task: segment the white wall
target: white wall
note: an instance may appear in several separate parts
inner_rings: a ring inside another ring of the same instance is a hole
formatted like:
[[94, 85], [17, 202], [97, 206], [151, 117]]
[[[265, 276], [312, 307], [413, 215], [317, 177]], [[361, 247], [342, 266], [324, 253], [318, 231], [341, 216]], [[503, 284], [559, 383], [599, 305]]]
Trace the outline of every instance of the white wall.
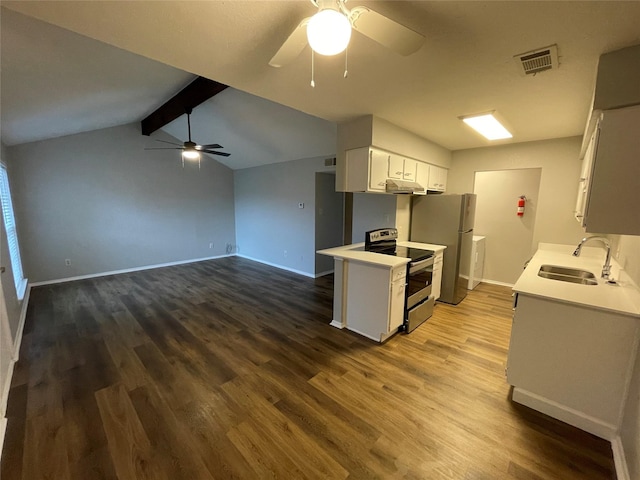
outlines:
[[463, 193], [472, 191], [475, 171], [484, 171], [529, 168], [542, 168], [536, 220], [532, 240], [531, 253], [534, 253], [539, 242], [566, 244], [577, 244], [584, 234], [578, 223], [573, 217], [577, 192], [577, 185], [581, 165], [578, 159], [581, 142], [580, 136], [543, 141], [523, 143], [457, 151], [453, 152], [453, 163], [448, 175], [447, 193]]
[[[239, 255], [311, 276], [315, 275], [315, 172], [333, 171], [336, 167], [324, 167], [324, 156], [238, 170], [234, 171], [236, 228], [236, 235]], [[299, 208], [299, 203], [304, 203], [304, 208]]]
[[[139, 123], [121, 126], [7, 148], [11, 163], [12, 185], [25, 273], [32, 282], [37, 282], [221, 255], [226, 254], [226, 244], [235, 244], [233, 171], [210, 158], [203, 158], [200, 170], [196, 164], [188, 163], [182, 168], [179, 152], [172, 150], [144, 151], [145, 146], [159, 146], [157, 142], [140, 134]], [[65, 259], [71, 259], [71, 266], [65, 266]]]

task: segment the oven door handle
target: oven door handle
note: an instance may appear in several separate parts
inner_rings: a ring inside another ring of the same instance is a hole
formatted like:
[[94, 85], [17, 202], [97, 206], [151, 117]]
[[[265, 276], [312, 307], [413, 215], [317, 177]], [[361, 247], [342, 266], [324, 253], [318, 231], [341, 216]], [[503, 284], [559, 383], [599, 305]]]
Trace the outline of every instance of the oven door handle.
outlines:
[[425, 267], [432, 266], [434, 263], [434, 258], [433, 256], [415, 263], [411, 263], [409, 269], [409, 274], [411, 274], [417, 271], [424, 269]]

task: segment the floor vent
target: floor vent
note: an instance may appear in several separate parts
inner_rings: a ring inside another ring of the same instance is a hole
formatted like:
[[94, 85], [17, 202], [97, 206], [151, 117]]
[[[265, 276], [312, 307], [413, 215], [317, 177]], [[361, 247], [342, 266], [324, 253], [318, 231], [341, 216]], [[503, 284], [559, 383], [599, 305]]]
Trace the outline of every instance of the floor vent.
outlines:
[[324, 165], [327, 167], [332, 166], [336, 166], [336, 157], [331, 157], [333, 158], [326, 158], [324, 161]]
[[514, 60], [518, 66], [518, 69], [522, 75], [533, 75], [546, 70], [558, 68], [557, 44], [544, 48], [524, 53], [514, 56]]

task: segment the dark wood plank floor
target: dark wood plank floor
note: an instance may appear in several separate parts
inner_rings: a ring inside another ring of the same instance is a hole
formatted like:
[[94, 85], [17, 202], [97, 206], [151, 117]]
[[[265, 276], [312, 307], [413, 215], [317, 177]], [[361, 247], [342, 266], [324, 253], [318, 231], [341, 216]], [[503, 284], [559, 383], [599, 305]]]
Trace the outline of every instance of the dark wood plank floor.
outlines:
[[329, 326], [332, 316], [332, 277], [314, 280], [234, 257], [187, 265], [35, 288], [31, 296], [21, 353], [10, 391], [7, 435], [2, 459], [1, 480], [186, 479], [470, 479], [615, 479], [610, 444], [511, 402], [504, 375], [511, 321], [511, 300], [508, 288], [480, 285], [459, 306], [437, 305], [433, 317], [410, 335], [396, 335], [383, 345]]

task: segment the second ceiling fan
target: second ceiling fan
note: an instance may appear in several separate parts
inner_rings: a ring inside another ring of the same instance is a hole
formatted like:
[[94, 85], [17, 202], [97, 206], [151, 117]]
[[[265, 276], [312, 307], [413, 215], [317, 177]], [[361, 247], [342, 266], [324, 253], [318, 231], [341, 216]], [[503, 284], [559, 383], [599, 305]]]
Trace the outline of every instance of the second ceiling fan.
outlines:
[[173, 145], [176, 147], [145, 148], [145, 150], [181, 150], [182, 152], [183, 164], [185, 159], [192, 160], [199, 160], [201, 152], [226, 157], [230, 157], [229, 153], [218, 151], [216, 149], [225, 148], [218, 144], [198, 144], [192, 141], [191, 136], [191, 131], [190, 116], [192, 112], [192, 108], [186, 108], [185, 112], [187, 116], [188, 134], [188, 140], [181, 145], [177, 143], [156, 139], [156, 141]]
[[316, 14], [301, 21], [270, 61], [269, 65], [276, 67], [281, 67], [289, 63], [297, 58], [308, 42], [314, 52], [324, 55], [333, 55], [344, 51], [349, 42], [352, 29], [359, 32], [380, 44], [404, 56], [412, 54], [420, 48], [424, 41], [424, 36], [395, 21], [376, 12], [365, 6], [356, 6], [350, 10], [346, 8], [346, 0], [309, 0], [319, 9]]

